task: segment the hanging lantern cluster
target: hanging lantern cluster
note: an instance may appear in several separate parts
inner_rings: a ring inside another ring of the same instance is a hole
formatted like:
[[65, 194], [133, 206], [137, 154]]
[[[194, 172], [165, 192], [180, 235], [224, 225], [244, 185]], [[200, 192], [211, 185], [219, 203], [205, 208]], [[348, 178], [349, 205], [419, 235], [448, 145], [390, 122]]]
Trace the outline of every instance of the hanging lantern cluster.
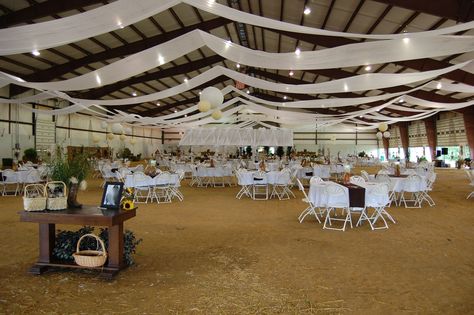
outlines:
[[207, 112], [212, 109], [215, 109], [211, 115], [213, 119], [218, 120], [222, 117], [222, 112], [216, 108], [222, 104], [224, 100], [224, 96], [220, 90], [214, 87], [206, 87], [201, 93], [200, 97], [200, 101], [198, 104], [198, 108], [200, 112]]
[[384, 122], [383, 122], [379, 124], [378, 130], [379, 130], [376, 134], [376, 136], [379, 140], [383, 138], [390, 138], [391, 135], [389, 131], [388, 130], [388, 124]]

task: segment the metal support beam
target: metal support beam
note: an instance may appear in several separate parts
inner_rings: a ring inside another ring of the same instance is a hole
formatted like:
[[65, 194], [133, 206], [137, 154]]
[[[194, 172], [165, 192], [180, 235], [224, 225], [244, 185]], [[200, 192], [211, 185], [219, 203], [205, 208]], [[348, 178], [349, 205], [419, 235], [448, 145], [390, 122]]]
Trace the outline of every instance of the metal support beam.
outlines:
[[373, 0], [375, 1], [407, 9], [454, 20], [460, 22], [468, 22], [474, 19], [474, 10], [473, 1], [469, 0], [416, 0], [417, 1], [409, 0]]

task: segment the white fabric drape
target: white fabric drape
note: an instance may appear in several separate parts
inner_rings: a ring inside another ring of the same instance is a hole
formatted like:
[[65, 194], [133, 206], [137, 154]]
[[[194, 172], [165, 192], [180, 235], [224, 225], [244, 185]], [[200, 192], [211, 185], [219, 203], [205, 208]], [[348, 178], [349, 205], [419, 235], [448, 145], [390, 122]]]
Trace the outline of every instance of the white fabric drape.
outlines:
[[119, 0], [107, 5], [75, 15], [50, 21], [15, 27], [0, 30], [0, 55], [5, 55], [28, 52], [50, 48], [78, 41], [122, 28], [128, 25], [138, 22], [172, 7], [179, 3], [183, 2], [207, 12], [236, 21], [261, 27], [293, 32], [319, 35], [345, 37], [375, 39], [396, 39], [404, 37], [416, 38], [427, 37], [432, 37], [436, 35], [451, 34], [473, 28], [474, 22], [460, 24], [450, 27], [429, 31], [405, 34], [361, 34], [330, 31], [283, 22], [243, 12], [217, 3], [213, 1], [193, 0], [163, 0], [159, 1], [151, 0], [132, 1], [128, 0]]
[[[153, 100], [161, 99], [185, 92], [209, 81], [219, 76], [224, 75], [230, 78], [244, 83], [248, 86], [285, 93], [317, 94], [322, 93], [338, 93], [370, 90], [408, 84], [431, 79], [444, 74], [467, 66], [471, 61], [466, 62], [450, 66], [442, 69], [423, 72], [407, 73], [368, 73], [347, 78], [312, 84], [287, 84], [271, 82], [257, 78], [225, 68], [221, 66], [217, 66], [194, 77], [186, 82], [162, 91], [146, 95], [128, 98], [112, 100], [92, 100], [73, 98], [64, 96], [63, 98], [86, 105], [91, 104], [106, 105], [127, 105], [141, 103]], [[7, 82], [31, 88], [36, 88], [36, 84], [21, 82], [9, 78]], [[56, 82], [46, 83], [54, 89]], [[3, 73], [4, 78], [9, 76]]]
[[224, 128], [196, 128], [187, 130], [180, 141], [179, 145], [195, 145], [218, 146], [242, 146], [246, 145], [257, 146], [293, 146], [293, 134], [292, 130], [279, 128], [273, 129], [258, 128], [260, 129], [223, 127]]
[[[167, 42], [134, 54], [91, 72], [66, 80], [51, 82], [26, 82], [22, 79], [1, 72], [0, 81], [5, 85], [11, 83], [37, 89], [66, 91], [90, 89], [109, 84], [140, 74], [193, 51], [205, 45], [217, 53], [232, 61], [255, 67], [278, 69], [317, 69], [338, 68], [370, 64], [384, 63], [401, 60], [405, 60], [447, 55], [466, 52], [474, 50], [474, 37], [466, 37], [444, 36], [412, 39], [406, 44], [403, 39], [360, 43], [314, 51], [303, 52], [298, 56], [293, 53], [270, 53], [254, 50], [234, 44], [230, 44], [223, 39], [199, 30], [195, 30]], [[368, 77], [375, 74], [363, 74]]]

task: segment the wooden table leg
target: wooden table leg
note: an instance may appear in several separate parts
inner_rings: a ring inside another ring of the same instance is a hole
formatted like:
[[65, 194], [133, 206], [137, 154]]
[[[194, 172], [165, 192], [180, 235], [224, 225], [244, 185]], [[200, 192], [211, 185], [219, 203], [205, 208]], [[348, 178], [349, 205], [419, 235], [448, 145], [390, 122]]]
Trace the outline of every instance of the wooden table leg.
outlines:
[[109, 235], [108, 258], [108, 267], [112, 268], [116, 268], [119, 270], [124, 267], [123, 256], [124, 237], [123, 234], [123, 224], [120, 224], [109, 227], [108, 231]]
[[[51, 263], [52, 252], [55, 244], [55, 224], [41, 223], [39, 225], [39, 256], [38, 263]], [[40, 265], [36, 264], [30, 268], [29, 273], [36, 274], [40, 274], [44, 272], [49, 266]]]

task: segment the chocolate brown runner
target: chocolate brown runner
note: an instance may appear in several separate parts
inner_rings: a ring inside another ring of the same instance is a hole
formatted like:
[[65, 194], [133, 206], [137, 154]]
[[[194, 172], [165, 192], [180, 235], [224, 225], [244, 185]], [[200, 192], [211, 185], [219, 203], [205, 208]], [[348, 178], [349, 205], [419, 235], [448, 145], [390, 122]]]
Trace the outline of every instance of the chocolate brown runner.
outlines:
[[357, 208], [361, 208], [365, 207], [365, 188], [354, 184], [346, 184], [342, 183], [340, 184], [348, 188], [349, 192], [349, 206], [352, 207]]

